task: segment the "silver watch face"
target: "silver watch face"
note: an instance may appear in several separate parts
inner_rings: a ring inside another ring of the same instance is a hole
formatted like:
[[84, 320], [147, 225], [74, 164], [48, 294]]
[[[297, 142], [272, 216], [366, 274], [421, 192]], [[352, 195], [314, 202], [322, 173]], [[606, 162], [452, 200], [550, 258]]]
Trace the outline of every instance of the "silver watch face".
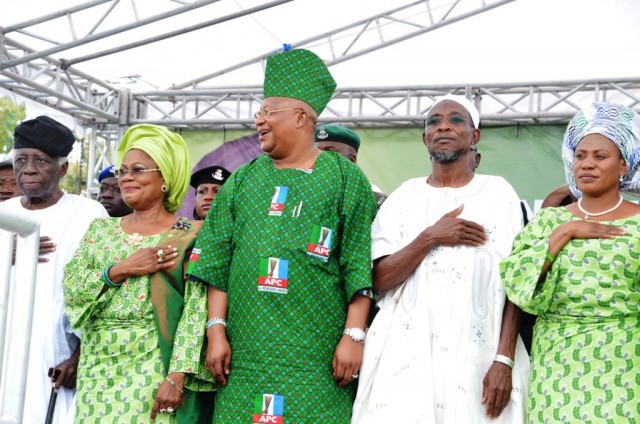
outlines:
[[362, 329], [358, 328], [349, 328], [345, 330], [345, 334], [350, 336], [353, 340], [357, 341], [361, 341], [365, 339], [365, 333]]

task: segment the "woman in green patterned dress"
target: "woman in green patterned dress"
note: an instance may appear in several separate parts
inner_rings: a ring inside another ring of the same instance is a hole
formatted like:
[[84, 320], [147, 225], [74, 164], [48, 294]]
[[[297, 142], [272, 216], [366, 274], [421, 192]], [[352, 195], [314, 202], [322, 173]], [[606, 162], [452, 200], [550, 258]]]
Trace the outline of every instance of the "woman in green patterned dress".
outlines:
[[67, 313], [73, 327], [82, 332], [82, 345], [78, 376], [76, 423], [148, 423], [150, 419], [163, 423], [185, 423], [210, 422], [212, 413], [211, 384], [199, 379], [199, 371], [205, 379], [208, 374], [204, 366], [203, 345], [204, 327], [206, 320], [206, 289], [198, 283], [184, 281], [184, 266], [201, 223], [176, 217], [175, 212], [181, 205], [188, 188], [190, 167], [188, 151], [182, 138], [163, 127], [152, 125], [138, 125], [130, 128], [124, 136], [118, 150], [118, 180], [124, 200], [134, 211], [123, 218], [106, 218], [93, 221], [71, 262], [66, 266], [64, 285]]
[[539, 315], [534, 329], [528, 412], [528, 423], [637, 423], [640, 416], [640, 357], [640, 210], [640, 206], [623, 199], [621, 192], [637, 194], [640, 178], [640, 116], [627, 107], [608, 103], [596, 103], [579, 112], [568, 125], [563, 144], [563, 157], [568, 184], [578, 201], [565, 207], [541, 209], [515, 241], [513, 254], [501, 263], [502, 276], [509, 299], [526, 311]]

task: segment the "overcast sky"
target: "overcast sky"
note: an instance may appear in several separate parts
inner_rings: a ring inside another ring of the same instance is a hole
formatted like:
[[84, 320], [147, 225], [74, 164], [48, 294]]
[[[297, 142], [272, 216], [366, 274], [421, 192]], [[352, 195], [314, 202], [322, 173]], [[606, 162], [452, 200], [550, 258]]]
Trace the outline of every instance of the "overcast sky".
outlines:
[[[385, 85], [444, 84], [565, 80], [595, 78], [640, 77], [640, 55], [636, 52], [640, 41], [640, 0], [517, 0], [499, 8], [332, 67], [332, 72], [340, 87]], [[106, 81], [135, 73], [155, 85], [162, 87], [190, 80], [280, 47], [282, 42], [295, 42], [409, 2], [405, 0], [296, 0], [272, 9], [148, 46], [79, 64], [77, 68]], [[264, 0], [223, 0], [189, 15], [163, 22], [145, 31], [165, 32], [264, 3]], [[83, 2], [75, 0], [20, 0], [20, 7], [5, 8], [0, 16], [0, 26], [5, 26]], [[262, 84], [261, 67], [255, 66], [212, 81], [206, 85], [239, 85]], [[127, 33], [73, 51], [58, 53], [53, 57], [72, 58], [135, 39], [135, 34]], [[169, 0], [137, 0], [139, 15], [147, 16]], [[68, 26], [63, 19], [47, 29], [52, 35], [65, 38]], [[112, 18], [104, 26], [111, 27], [119, 23]], [[118, 7], [131, 7], [130, 1], [122, 1]], [[481, 1], [465, 0], [468, 5], [480, 5]], [[84, 30], [81, 22], [76, 23], [78, 34]], [[409, 17], [426, 21], [426, 15]], [[444, 4], [445, 0], [432, 0], [432, 4]]]

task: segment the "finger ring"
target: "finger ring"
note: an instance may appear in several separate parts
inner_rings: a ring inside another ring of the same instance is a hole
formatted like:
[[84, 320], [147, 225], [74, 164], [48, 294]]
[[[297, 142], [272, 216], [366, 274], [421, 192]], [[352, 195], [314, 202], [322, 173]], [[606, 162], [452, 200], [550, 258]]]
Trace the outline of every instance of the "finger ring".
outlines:
[[160, 413], [166, 413], [167, 411], [167, 410], [163, 408], [158, 411]]
[[160, 258], [159, 260], [158, 258], [158, 263], [160, 264], [164, 263], [164, 259]]
[[165, 256], [165, 252], [161, 249], [160, 248], [157, 252], [157, 257], [158, 255], [159, 260], [164, 260]]
[[350, 376], [354, 379], [357, 379], [359, 376], [359, 374], [355, 373], [357, 374], [353, 374]]
[[166, 410], [167, 413], [169, 414], [173, 414], [174, 412], [174, 408], [168, 407]]

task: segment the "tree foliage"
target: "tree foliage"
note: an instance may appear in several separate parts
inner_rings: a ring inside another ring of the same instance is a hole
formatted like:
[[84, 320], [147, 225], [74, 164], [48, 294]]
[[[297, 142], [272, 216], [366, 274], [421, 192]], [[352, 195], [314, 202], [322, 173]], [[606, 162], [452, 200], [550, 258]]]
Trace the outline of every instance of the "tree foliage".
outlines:
[[18, 123], [25, 119], [26, 115], [26, 107], [25, 103], [15, 104], [9, 96], [0, 97], [0, 153], [7, 153], [13, 148], [13, 132]]

